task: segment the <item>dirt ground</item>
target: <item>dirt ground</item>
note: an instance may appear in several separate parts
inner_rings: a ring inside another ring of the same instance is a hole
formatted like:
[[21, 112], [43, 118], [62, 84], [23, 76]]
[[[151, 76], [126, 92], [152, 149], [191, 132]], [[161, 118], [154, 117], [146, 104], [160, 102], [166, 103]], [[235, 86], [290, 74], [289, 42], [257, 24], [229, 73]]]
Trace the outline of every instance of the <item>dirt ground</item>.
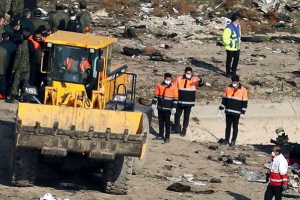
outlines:
[[[198, 40], [173, 42], [171, 40], [157, 39], [142, 37], [145, 46], [150, 45], [171, 58], [178, 61], [172, 62], [150, 61], [148, 56], [142, 56], [139, 58], [132, 58], [127, 56], [115, 54], [115, 59], [122, 63], [126, 63], [134, 73], [138, 73], [138, 80], [137, 93], [139, 97], [152, 98], [155, 86], [159, 82], [163, 80], [163, 74], [170, 71], [175, 77], [182, 75], [185, 67], [190, 66], [194, 69], [195, 75], [200, 77], [213, 85], [210, 87], [202, 87], [197, 94], [198, 105], [219, 104], [225, 87], [232, 81], [221, 75], [225, 70], [225, 62], [226, 52], [224, 48], [216, 46], [216, 41], [205, 41], [203, 42]], [[299, 99], [300, 95], [298, 86], [300, 82], [300, 78], [294, 76], [291, 72], [299, 69], [298, 65], [299, 61], [298, 50], [299, 44], [283, 43], [279, 41], [279, 43], [274, 42], [254, 43], [242, 43], [241, 55], [237, 73], [240, 77], [241, 83], [248, 89], [249, 95], [249, 102], [254, 103], [280, 102], [293, 101]], [[118, 39], [116, 51], [122, 52], [124, 46], [142, 47], [139, 41], [133, 40]], [[166, 49], [159, 48], [159, 44], [168, 44], [174, 48]], [[291, 86], [291, 81], [295, 82], [296, 86]]]
[[[53, 169], [44, 173], [43, 179], [39, 181], [35, 187], [29, 188], [17, 188], [8, 186], [7, 181], [11, 140], [13, 128], [14, 114], [13, 106], [1, 103], [0, 120], [1, 129], [0, 134], [2, 154], [0, 156], [1, 160], [0, 173], [2, 179], [0, 187], [1, 192], [0, 199], [10, 200], [29, 199], [36, 199], [49, 192], [58, 197], [80, 200], [107, 199], [121, 200], [150, 199], [198, 199], [255, 200], [262, 199], [266, 184], [247, 181], [236, 173], [243, 167], [265, 173], [264, 164], [268, 162], [271, 149], [269, 139], [274, 138], [273, 129], [271, 134], [265, 136], [263, 141], [257, 136], [246, 142], [251, 145], [238, 146], [232, 149], [228, 147], [220, 147], [216, 150], [209, 150], [208, 145], [217, 145], [212, 138], [208, 136], [194, 142], [188, 139], [184, 140], [177, 136], [171, 135], [171, 143], [165, 144], [159, 141], [151, 141], [150, 151], [143, 175], [131, 176], [129, 194], [125, 196], [108, 195], [98, 191], [100, 187], [100, 182], [92, 179], [88, 172], [73, 172], [65, 174], [61, 171]], [[192, 66], [196, 75], [211, 83], [213, 87], [202, 87], [197, 93], [198, 105], [216, 105], [220, 103], [224, 88], [229, 84], [230, 80], [221, 75], [225, 68], [225, 49], [216, 46], [215, 41], [188, 40], [184, 41], [168, 40], [152, 38], [146, 35], [141, 38], [145, 45], [153, 46], [169, 57], [177, 61], [172, 62], [150, 61], [148, 56], [137, 58], [127, 57], [121, 53], [124, 46], [142, 48], [141, 43], [137, 40], [118, 39], [114, 53], [113, 61], [127, 64], [131, 71], [138, 74], [137, 96], [151, 99], [156, 84], [163, 80], [163, 74], [168, 71], [177, 76], [182, 74], [185, 67]], [[254, 103], [295, 101], [299, 99], [300, 92], [298, 86], [300, 82], [299, 78], [290, 73], [299, 69], [298, 44], [267, 42], [258, 44], [250, 43], [243, 43], [240, 62], [237, 73], [241, 76], [241, 82], [249, 89], [249, 102]], [[167, 191], [166, 188], [180, 177], [189, 173], [193, 174], [194, 178], [206, 184], [204, 187], [188, 182], [185, 178], [181, 178], [181, 183], [192, 186], [192, 193], [179, 193]], [[247, 155], [247, 164], [238, 165], [234, 164], [225, 165], [220, 161], [211, 161], [223, 154], [227, 154], [233, 157], [237, 156], [241, 153]], [[59, 182], [72, 182], [82, 185], [87, 188], [79, 191], [72, 189], [58, 188]], [[213, 190], [214, 194], [197, 194], [197, 192], [206, 190]], [[224, 128], [220, 125], [208, 120], [206, 125]], [[162, 49], [157, 46], [161, 44], [171, 45], [172, 49]], [[211, 178], [221, 179], [222, 183], [208, 183]], [[158, 128], [154, 122], [152, 134], [155, 134]], [[212, 160], [207, 160], [208, 156], [212, 156]], [[247, 130], [243, 130], [243, 134], [247, 134]], [[297, 86], [291, 85], [292, 80]], [[255, 57], [250, 54], [260, 54]], [[197, 132], [201, 133], [198, 129], [193, 130]]]
[[[13, 121], [13, 111], [5, 110], [1, 110], [1, 144], [0, 149], [2, 153], [0, 156], [2, 161], [0, 167], [1, 184], [0, 187], [1, 192], [0, 199], [10, 200], [29, 199], [36, 199], [49, 192], [59, 198], [66, 198], [79, 200], [106, 199], [106, 200], [113, 199], [127, 200], [136, 199], [226, 199], [246, 200], [251, 199], [261, 199], [263, 195], [266, 185], [254, 182], [248, 182], [236, 173], [240, 168], [244, 167], [251, 170], [257, 170], [263, 173], [267, 170], [263, 168], [263, 164], [268, 162], [271, 146], [240, 146], [232, 149], [228, 147], [219, 147], [215, 150], [208, 150], [209, 145], [217, 146], [217, 143], [207, 142], [194, 142], [178, 139], [178, 136], [172, 135], [171, 143], [165, 144], [161, 141], [151, 141], [150, 151], [143, 175], [135, 175], [131, 177], [129, 192], [128, 196], [122, 196], [108, 195], [101, 192], [100, 182], [92, 178], [86, 171], [66, 173], [56, 169], [52, 168], [42, 172], [36, 186], [29, 188], [18, 188], [8, 186], [7, 180], [8, 176], [9, 154], [9, 147], [11, 143], [12, 124], [9, 122]], [[242, 153], [246, 156], [246, 165], [225, 164], [217, 159], [222, 155], [229, 155], [233, 158]], [[175, 181], [179, 181], [183, 184], [190, 185], [193, 192], [185, 193], [178, 193], [165, 190], [166, 188]], [[58, 186], [60, 182], [70, 182], [87, 187], [82, 190], [76, 190], [73, 188], [62, 188]], [[187, 181], [184, 177], [191, 173], [195, 179], [207, 185], [199, 186]], [[214, 194], [197, 194], [198, 191], [214, 190]], [[222, 183], [209, 183], [210, 178], [216, 178], [221, 179]], [[152, 134], [156, 134], [157, 127], [154, 123]], [[207, 160], [209, 155], [212, 160]]]

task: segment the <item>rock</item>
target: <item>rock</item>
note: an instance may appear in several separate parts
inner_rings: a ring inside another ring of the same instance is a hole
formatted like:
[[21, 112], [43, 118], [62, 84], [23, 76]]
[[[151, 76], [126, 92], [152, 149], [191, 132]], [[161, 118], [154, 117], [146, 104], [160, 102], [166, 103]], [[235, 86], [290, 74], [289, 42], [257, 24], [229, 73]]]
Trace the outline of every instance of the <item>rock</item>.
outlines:
[[167, 157], [166, 161], [170, 162], [174, 160], [170, 158], [168, 158]]
[[211, 183], [221, 183], [221, 179], [214, 178], [210, 179], [209, 183], [210, 182]]
[[217, 150], [218, 148], [218, 146], [214, 145], [210, 145], [208, 148], [208, 149], [213, 150]]
[[151, 46], [148, 46], [142, 50], [142, 55], [145, 55], [150, 56], [157, 52], [158, 52], [155, 48]]
[[164, 168], [164, 170], [170, 170], [174, 167], [171, 165], [165, 165]]
[[177, 192], [189, 192], [191, 191], [191, 187], [186, 185], [184, 185], [180, 183], [176, 182], [177, 183], [174, 183], [166, 188], [168, 189], [166, 190]]

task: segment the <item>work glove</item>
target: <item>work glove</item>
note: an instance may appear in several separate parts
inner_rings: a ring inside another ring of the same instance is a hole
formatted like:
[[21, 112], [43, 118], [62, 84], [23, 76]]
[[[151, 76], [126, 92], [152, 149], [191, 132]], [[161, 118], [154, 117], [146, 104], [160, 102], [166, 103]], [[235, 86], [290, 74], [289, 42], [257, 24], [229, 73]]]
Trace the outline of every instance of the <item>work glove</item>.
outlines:
[[282, 185], [282, 191], [284, 191], [288, 189], [288, 185]]
[[218, 118], [222, 118], [223, 116], [223, 110], [220, 110], [219, 108], [217, 115]]
[[207, 86], [211, 86], [211, 84], [207, 82], [204, 84]]
[[241, 114], [240, 117], [242, 120], [244, 118], [244, 114]]
[[157, 106], [155, 104], [151, 104], [153, 105], [151, 106], [153, 111], [156, 110]]
[[87, 79], [88, 74], [85, 72], [82, 74], [82, 79]]
[[171, 113], [173, 115], [177, 114], [176, 113], [176, 108], [172, 108]]

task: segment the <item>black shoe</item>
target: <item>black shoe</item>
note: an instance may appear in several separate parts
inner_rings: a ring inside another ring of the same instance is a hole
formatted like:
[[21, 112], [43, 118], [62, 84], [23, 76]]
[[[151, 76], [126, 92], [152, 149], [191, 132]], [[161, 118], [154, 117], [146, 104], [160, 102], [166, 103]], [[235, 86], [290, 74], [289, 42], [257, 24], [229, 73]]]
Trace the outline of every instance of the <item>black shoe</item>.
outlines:
[[14, 96], [11, 96], [11, 98], [6, 100], [7, 103], [17, 103], [17, 102]]
[[170, 139], [166, 139], [165, 142], [166, 143], [170, 143]]
[[231, 74], [226, 74], [226, 77], [230, 79], [232, 76]]
[[230, 147], [234, 147], [235, 145], [235, 141], [232, 141], [229, 145]]
[[185, 137], [186, 133], [186, 129], [182, 129], [181, 133], [180, 134], [181, 137]]
[[229, 141], [225, 140], [220, 143], [222, 145], [228, 145], [229, 143]]
[[163, 137], [159, 136], [155, 136], [157, 137], [153, 138], [153, 140], [163, 140]]

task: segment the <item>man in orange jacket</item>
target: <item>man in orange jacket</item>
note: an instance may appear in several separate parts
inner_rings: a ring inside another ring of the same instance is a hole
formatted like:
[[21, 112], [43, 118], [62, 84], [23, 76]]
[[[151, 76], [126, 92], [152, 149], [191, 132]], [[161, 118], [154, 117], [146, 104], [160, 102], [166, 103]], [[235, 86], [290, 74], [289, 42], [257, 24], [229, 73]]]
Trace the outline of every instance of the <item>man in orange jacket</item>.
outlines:
[[83, 56], [81, 56], [81, 60], [78, 60], [77, 56], [77, 53], [72, 53], [72, 56], [67, 57], [64, 61], [64, 70], [68, 71], [71, 73], [79, 72], [82, 73], [82, 77], [83, 79], [87, 79], [87, 78], [91, 72], [91, 66], [88, 60]]
[[[172, 81], [172, 76], [169, 72], [164, 75], [164, 80], [162, 83], [158, 83], [156, 87], [154, 96], [152, 100], [152, 108], [154, 111], [157, 107], [158, 112], [159, 126], [159, 136], [155, 138], [158, 140], [164, 139], [166, 143], [170, 143], [170, 118], [171, 114], [175, 115], [176, 111], [178, 96], [178, 90], [175, 85]], [[166, 130], [165, 135], [165, 139], [164, 136], [164, 127]]]
[[[228, 145], [228, 143], [231, 147], [235, 146], [236, 138], [237, 140], [238, 130], [238, 126], [240, 117], [244, 118], [243, 117], [246, 111], [247, 106], [248, 102], [248, 96], [247, 89], [243, 86], [240, 84], [238, 75], [232, 75], [231, 79], [233, 83], [229, 85], [225, 90], [221, 105], [220, 104], [219, 111], [219, 116], [220, 118], [223, 114], [223, 110], [225, 110], [226, 115], [226, 119], [225, 140], [220, 144], [224, 145]], [[230, 145], [229, 142], [231, 130], [231, 126], [233, 126], [233, 134], [232, 139]]]
[[[193, 71], [191, 67], [186, 67], [184, 73], [184, 75], [180, 76], [176, 79], [176, 87], [177, 85], [179, 95], [178, 100], [177, 111], [175, 117], [175, 125], [174, 132], [176, 133], [180, 133], [180, 136], [184, 137], [186, 134], [187, 128], [189, 123], [189, 119], [192, 107], [195, 106], [196, 96], [196, 91], [198, 87], [202, 87], [203, 85], [210, 86], [212, 86], [210, 84], [206, 82], [202, 79], [193, 75]], [[184, 115], [183, 120], [183, 126], [181, 130], [180, 119], [182, 114]]]

